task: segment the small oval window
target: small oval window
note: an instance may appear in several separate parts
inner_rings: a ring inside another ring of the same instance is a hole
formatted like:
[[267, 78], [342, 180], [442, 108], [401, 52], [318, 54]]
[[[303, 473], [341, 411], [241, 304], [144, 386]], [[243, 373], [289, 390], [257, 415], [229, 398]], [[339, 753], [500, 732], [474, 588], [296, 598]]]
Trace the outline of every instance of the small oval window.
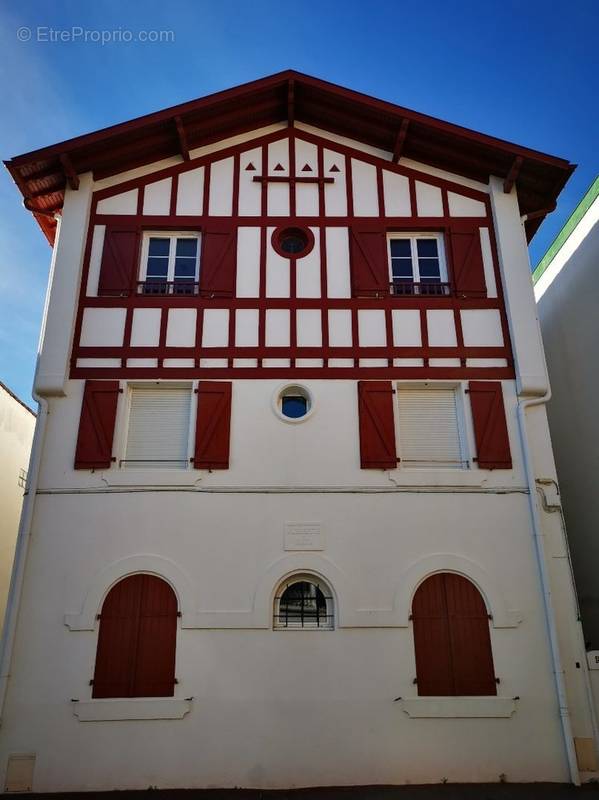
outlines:
[[281, 417], [290, 421], [298, 421], [306, 417], [309, 413], [312, 407], [312, 399], [309, 393], [305, 388], [295, 385], [290, 385], [281, 390], [277, 398], [276, 409]]
[[275, 250], [281, 255], [288, 258], [292, 257], [296, 258], [305, 256], [311, 251], [314, 244], [314, 237], [311, 231], [308, 229], [297, 227], [286, 227], [277, 229], [273, 234], [272, 243]]

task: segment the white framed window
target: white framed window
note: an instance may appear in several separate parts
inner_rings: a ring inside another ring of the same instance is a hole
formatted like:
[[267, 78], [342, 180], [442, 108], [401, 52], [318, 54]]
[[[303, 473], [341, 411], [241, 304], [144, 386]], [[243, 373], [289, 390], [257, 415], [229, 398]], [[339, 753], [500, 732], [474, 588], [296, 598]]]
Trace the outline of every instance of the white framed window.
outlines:
[[328, 584], [318, 577], [311, 574], [294, 574], [283, 581], [278, 587], [274, 601], [274, 628], [279, 630], [298, 629], [318, 629], [331, 630], [334, 626], [334, 601], [332, 592]]
[[469, 468], [461, 389], [459, 386], [452, 386], [432, 384], [398, 384], [397, 389], [399, 450], [401, 467], [432, 468]]
[[441, 295], [450, 293], [446, 290], [448, 279], [443, 235], [439, 233], [391, 233], [387, 236], [390, 280], [395, 294], [410, 294]]
[[192, 418], [193, 390], [191, 384], [145, 385], [129, 385], [128, 394], [126, 432], [123, 456], [120, 462], [121, 467], [130, 469], [149, 468], [172, 469], [188, 469], [192, 442]]
[[146, 231], [143, 235], [140, 274], [143, 294], [197, 294], [197, 286], [199, 279], [200, 234], [191, 232]]

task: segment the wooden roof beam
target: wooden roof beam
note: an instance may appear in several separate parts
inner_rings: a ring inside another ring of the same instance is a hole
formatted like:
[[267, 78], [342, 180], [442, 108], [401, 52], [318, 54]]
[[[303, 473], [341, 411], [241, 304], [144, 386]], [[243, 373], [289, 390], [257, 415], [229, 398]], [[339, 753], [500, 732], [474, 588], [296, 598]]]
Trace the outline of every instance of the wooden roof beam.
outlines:
[[518, 177], [524, 160], [522, 156], [517, 156], [514, 160], [510, 169], [504, 181], [503, 188], [504, 193], [510, 193]]
[[29, 199], [36, 199], [42, 197], [49, 196], [63, 191], [66, 185], [66, 181], [54, 187], [40, 189], [35, 191], [28, 192], [27, 197]]
[[23, 202], [24, 207], [29, 211], [37, 215], [54, 218], [55, 214], [62, 209], [63, 202], [61, 201], [46, 209], [36, 207], [30, 199], [25, 198]]
[[393, 161], [398, 162], [400, 160], [409, 125], [409, 119], [405, 118], [402, 121], [396, 137], [393, 153]]
[[542, 217], [544, 217], [555, 210], [557, 204], [553, 203], [552, 205], [545, 208], [530, 212], [526, 214], [526, 222]]
[[290, 79], [288, 82], [287, 101], [287, 113], [288, 123], [289, 127], [294, 127], [295, 113], [295, 87], [294, 80]]
[[178, 115], [174, 117], [179, 144], [179, 148], [184, 161], [190, 161], [189, 145], [186, 133], [181, 116]]
[[60, 153], [59, 159], [67, 182], [72, 190], [79, 190], [79, 177], [68, 154], [69, 153]]

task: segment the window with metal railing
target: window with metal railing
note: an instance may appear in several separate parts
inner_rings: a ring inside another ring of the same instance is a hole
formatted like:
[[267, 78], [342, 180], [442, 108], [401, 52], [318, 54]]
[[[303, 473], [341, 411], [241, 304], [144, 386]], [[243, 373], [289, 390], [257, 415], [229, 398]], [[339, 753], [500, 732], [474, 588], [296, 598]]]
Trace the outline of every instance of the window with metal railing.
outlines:
[[145, 295], [197, 295], [199, 291], [199, 261], [200, 241], [199, 234], [186, 232], [146, 232], [143, 238], [140, 277], [137, 286], [137, 293]]
[[289, 577], [278, 588], [274, 601], [274, 629], [332, 629], [334, 625], [334, 603], [331, 589], [325, 582], [315, 576], [302, 574]]
[[434, 233], [390, 233], [388, 237], [388, 246], [390, 281], [390, 293], [396, 296], [415, 296], [434, 297], [451, 296], [451, 288], [448, 279], [442, 235]]

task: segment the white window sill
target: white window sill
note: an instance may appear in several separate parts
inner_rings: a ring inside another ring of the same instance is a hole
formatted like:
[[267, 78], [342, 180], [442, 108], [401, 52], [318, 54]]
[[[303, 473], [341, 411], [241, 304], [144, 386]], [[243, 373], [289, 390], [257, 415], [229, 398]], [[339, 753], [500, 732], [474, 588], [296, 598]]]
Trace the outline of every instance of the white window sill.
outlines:
[[182, 719], [191, 709], [192, 699], [183, 700], [171, 698], [136, 698], [134, 699], [99, 699], [82, 702], [77, 701], [72, 703], [73, 714], [82, 722], [91, 721], [151, 720], [156, 719]]
[[202, 477], [199, 470], [188, 468], [167, 469], [151, 468], [142, 469], [138, 468], [116, 468], [102, 472], [102, 477], [108, 486], [122, 487], [129, 486], [194, 486]]
[[494, 697], [464, 697], [424, 697], [406, 698], [398, 701], [403, 711], [411, 718], [510, 718], [516, 710], [516, 702], [514, 698]]

